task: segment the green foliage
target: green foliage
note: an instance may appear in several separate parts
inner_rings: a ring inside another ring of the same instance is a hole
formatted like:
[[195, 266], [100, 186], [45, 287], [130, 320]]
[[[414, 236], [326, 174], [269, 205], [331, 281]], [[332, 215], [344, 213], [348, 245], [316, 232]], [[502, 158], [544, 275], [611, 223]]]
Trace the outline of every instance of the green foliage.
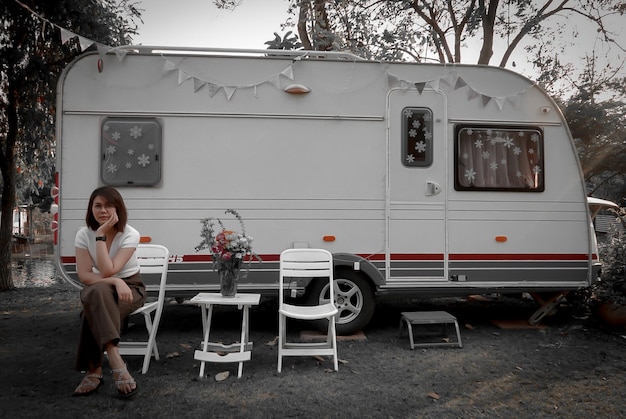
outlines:
[[0, 4], [0, 14], [2, 21], [0, 28], [0, 183], [2, 187], [1, 199], [0, 244], [0, 290], [12, 288], [10, 273], [11, 218], [17, 195], [23, 197], [49, 187], [52, 181], [55, 161], [55, 113], [57, 81], [64, 67], [82, 51], [77, 37], [63, 44], [61, 40], [60, 27], [104, 45], [115, 46], [129, 43], [136, 30], [133, 20], [141, 16], [133, 0], [62, 0], [48, 1], [24, 0], [20, 3], [15, 0], [2, 0]]
[[620, 208], [619, 211], [614, 211], [618, 223], [612, 226], [606, 236], [599, 241], [599, 254], [602, 264], [602, 279], [595, 284], [592, 288], [592, 299], [603, 301], [610, 301], [626, 305], [626, 226], [625, 222], [626, 212], [626, 208]]

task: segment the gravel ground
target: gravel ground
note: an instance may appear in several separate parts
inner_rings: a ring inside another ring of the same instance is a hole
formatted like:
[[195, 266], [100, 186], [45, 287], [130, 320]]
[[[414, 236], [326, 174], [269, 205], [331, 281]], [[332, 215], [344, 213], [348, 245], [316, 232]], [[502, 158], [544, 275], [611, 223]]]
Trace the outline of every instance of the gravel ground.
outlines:
[[[238, 379], [236, 364], [207, 364], [207, 377], [198, 378], [199, 363], [192, 357], [201, 340], [200, 308], [168, 301], [157, 338], [162, 360], [152, 361], [147, 375], [140, 374], [142, 358], [126, 357], [142, 391], [135, 399], [127, 401], [117, 399], [110, 373], [105, 374], [105, 385], [89, 397], [75, 398], [70, 395], [83, 376], [73, 370], [78, 332], [80, 306], [76, 289], [62, 283], [47, 287], [27, 287], [0, 293], [0, 417], [12, 418], [33, 417], [181, 417], [197, 418], [214, 417], [386, 417], [390, 418], [547, 417], [623, 417], [626, 407], [626, 339], [624, 330], [605, 327], [594, 318], [575, 319], [566, 308], [536, 328], [500, 328], [495, 320], [511, 321], [527, 319], [536, 308], [533, 302], [499, 297], [396, 302], [378, 305], [373, 320], [360, 337], [339, 341], [340, 371], [333, 372], [330, 360], [307, 357], [285, 359], [282, 374], [276, 373], [277, 351], [273, 343], [277, 332], [276, 305], [270, 301], [252, 308], [250, 336], [254, 344], [252, 360], [244, 365], [243, 376]], [[463, 348], [430, 348], [410, 350], [407, 335], [398, 330], [400, 311], [447, 310], [460, 320]], [[229, 343], [238, 339], [240, 316], [236, 309], [216, 309], [212, 337]], [[142, 336], [142, 319], [125, 334], [125, 339]], [[215, 379], [223, 371], [231, 375], [221, 382]], [[293, 324], [290, 331], [300, 333], [303, 325]]]

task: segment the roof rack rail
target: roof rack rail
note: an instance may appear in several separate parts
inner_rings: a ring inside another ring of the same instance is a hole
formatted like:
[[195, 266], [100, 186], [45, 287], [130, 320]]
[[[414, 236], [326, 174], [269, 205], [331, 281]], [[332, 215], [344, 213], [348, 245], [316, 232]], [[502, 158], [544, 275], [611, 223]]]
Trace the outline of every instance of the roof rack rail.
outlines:
[[133, 53], [146, 54], [152, 54], [157, 53], [163, 55], [179, 55], [183, 53], [190, 55], [207, 55], [256, 56], [260, 55], [264, 56], [283, 57], [297, 59], [314, 58], [359, 61], [364, 59], [350, 52], [342, 51], [325, 51], [303, 50], [286, 50], [264, 49], [241, 49], [219, 48], [178, 47], [168, 46], [149, 46], [148, 45], [126, 45], [117, 47], [112, 50], [122, 50]]

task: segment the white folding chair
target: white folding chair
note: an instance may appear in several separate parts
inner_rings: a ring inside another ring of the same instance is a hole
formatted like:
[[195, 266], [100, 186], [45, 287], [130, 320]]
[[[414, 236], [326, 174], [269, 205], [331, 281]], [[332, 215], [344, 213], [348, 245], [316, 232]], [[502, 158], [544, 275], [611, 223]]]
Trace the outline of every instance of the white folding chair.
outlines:
[[[333, 356], [334, 370], [338, 371], [337, 347], [335, 321], [335, 316], [338, 312], [334, 304], [333, 269], [332, 255], [327, 250], [319, 249], [301, 248], [303, 249], [289, 249], [282, 252], [280, 258], [279, 299], [279, 337], [278, 360], [278, 370], [280, 374], [282, 367], [282, 357], [287, 356]], [[321, 278], [326, 278], [329, 282], [329, 302], [324, 304], [311, 306], [297, 305], [285, 302], [285, 293], [284, 288], [295, 278]], [[327, 318], [328, 322], [326, 341], [322, 342], [299, 342], [287, 341], [287, 329], [286, 324], [288, 318], [313, 321]]]
[[156, 340], [156, 336], [163, 309], [168, 268], [169, 254], [169, 250], [165, 247], [161, 245], [151, 244], [139, 244], [136, 250], [136, 253], [140, 267], [140, 273], [143, 275], [149, 275], [153, 274], [160, 275], [160, 281], [158, 295], [156, 301], [145, 302], [143, 306], [129, 315], [143, 314], [148, 335], [148, 341], [121, 341], [118, 345], [120, 354], [125, 355], [144, 355], [144, 360], [142, 370], [142, 374], [146, 374], [148, 370], [151, 357], [154, 356], [155, 360], [159, 360], [159, 355]]

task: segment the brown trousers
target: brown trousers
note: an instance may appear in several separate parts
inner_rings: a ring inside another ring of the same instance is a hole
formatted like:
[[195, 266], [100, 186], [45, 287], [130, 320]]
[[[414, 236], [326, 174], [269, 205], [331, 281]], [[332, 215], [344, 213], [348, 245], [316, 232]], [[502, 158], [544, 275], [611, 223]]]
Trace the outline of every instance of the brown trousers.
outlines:
[[104, 284], [95, 284], [84, 287], [80, 292], [80, 296], [83, 307], [81, 315], [80, 335], [77, 356], [76, 369], [80, 371], [87, 371], [102, 365], [102, 359], [106, 344], [112, 341], [115, 345], [119, 342], [122, 322], [132, 312], [143, 305], [146, 298], [146, 290], [139, 273], [124, 279], [133, 293], [133, 303], [119, 303], [115, 286]]

